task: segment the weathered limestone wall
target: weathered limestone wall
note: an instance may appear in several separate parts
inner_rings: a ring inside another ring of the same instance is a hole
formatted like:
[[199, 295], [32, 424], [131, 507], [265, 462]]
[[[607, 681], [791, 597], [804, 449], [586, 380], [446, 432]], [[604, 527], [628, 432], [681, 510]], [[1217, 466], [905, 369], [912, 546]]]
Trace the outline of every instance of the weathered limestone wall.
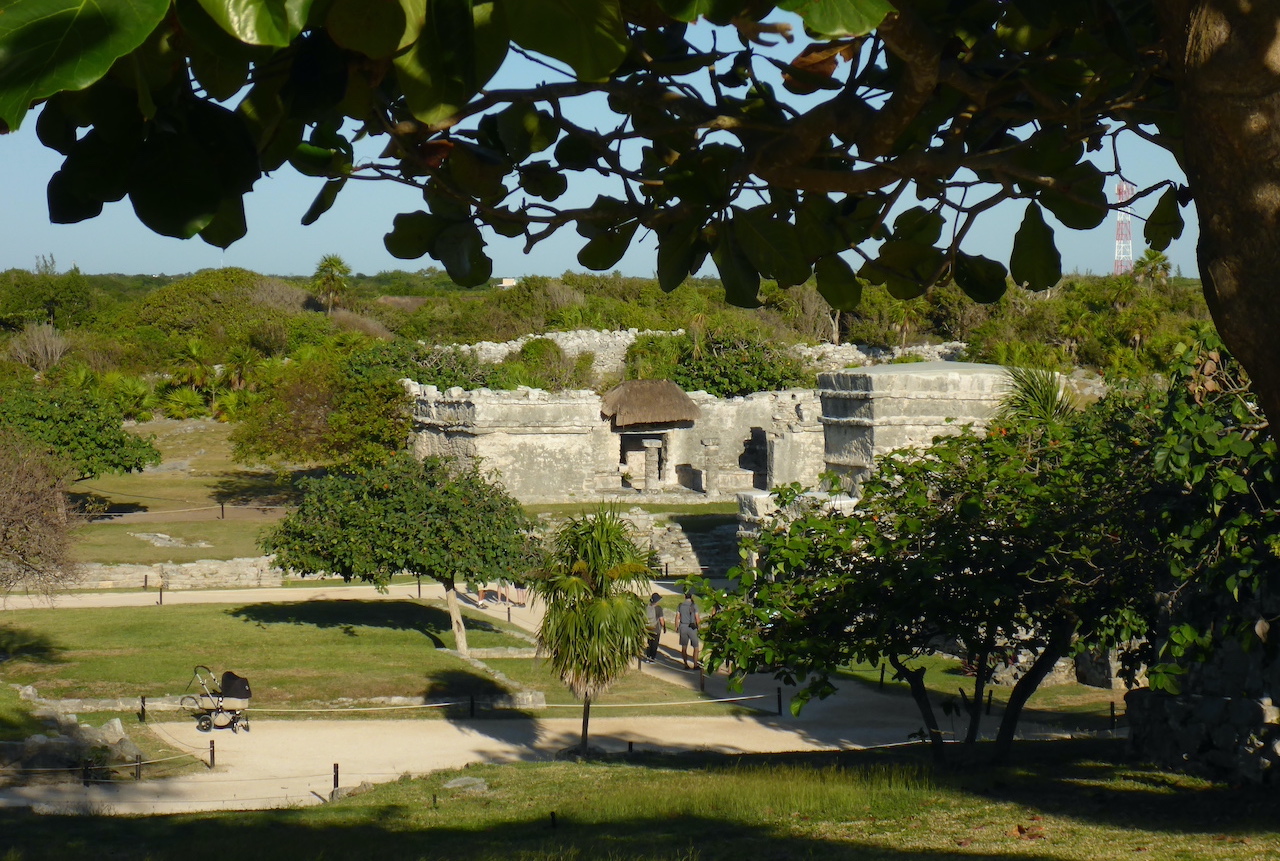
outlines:
[[1126, 694], [1126, 711], [1130, 727], [1129, 747], [1137, 757], [1169, 767], [1181, 768], [1218, 780], [1258, 782], [1275, 780], [1280, 759], [1280, 711], [1269, 698], [1213, 696], [1197, 694], [1174, 696], [1140, 688]]
[[[722, 400], [702, 392], [689, 393], [703, 415], [692, 427], [654, 429], [628, 428], [616, 432], [601, 412], [602, 399], [592, 391], [548, 392], [521, 387], [515, 391], [440, 389], [404, 381], [414, 403], [414, 452], [418, 457], [443, 456], [480, 460], [483, 468], [497, 470], [507, 491], [523, 502], [613, 499], [634, 489], [705, 493], [708, 498], [731, 498], [734, 493], [771, 481], [815, 483], [822, 468], [823, 446], [817, 394], [809, 389], [772, 392]], [[647, 486], [645, 440], [664, 442], [656, 488]]]
[[955, 362], [930, 362], [913, 364], [887, 365], [819, 374], [826, 467], [855, 481], [866, 475], [875, 458], [895, 449], [928, 446], [936, 436], [956, 433], [968, 423], [983, 429], [1007, 389], [1007, 373], [1000, 366]]
[[224, 560], [203, 560], [187, 563], [163, 563], [151, 565], [127, 564], [116, 565], [91, 563], [79, 566], [81, 575], [76, 587], [84, 589], [143, 588], [178, 590], [280, 586], [284, 573], [272, 564], [270, 556]]

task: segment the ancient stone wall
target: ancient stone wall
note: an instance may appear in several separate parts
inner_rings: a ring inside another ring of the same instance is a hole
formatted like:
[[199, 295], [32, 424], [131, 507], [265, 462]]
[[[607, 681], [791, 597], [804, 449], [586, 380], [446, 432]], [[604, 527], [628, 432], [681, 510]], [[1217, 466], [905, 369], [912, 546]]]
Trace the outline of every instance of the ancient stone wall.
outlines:
[[1140, 688], [1126, 694], [1126, 709], [1129, 726], [1129, 747], [1136, 757], [1168, 767], [1180, 768], [1218, 780], [1256, 782], [1275, 781], [1280, 760], [1280, 711], [1269, 698], [1213, 696], [1196, 694], [1175, 696]]
[[929, 362], [897, 365], [885, 365], [820, 374], [818, 380], [825, 437], [827, 468], [857, 481], [866, 474], [877, 457], [897, 449], [928, 446], [936, 436], [957, 433], [967, 424], [983, 429], [1007, 390], [1007, 372], [999, 366], [956, 362]]
[[281, 585], [283, 577], [281, 570], [273, 565], [269, 557], [257, 557], [226, 560], [203, 560], [187, 563], [162, 563], [151, 565], [129, 564], [84, 564], [80, 566], [81, 577], [76, 586], [83, 589], [142, 588], [177, 590], [220, 588], [238, 588]]

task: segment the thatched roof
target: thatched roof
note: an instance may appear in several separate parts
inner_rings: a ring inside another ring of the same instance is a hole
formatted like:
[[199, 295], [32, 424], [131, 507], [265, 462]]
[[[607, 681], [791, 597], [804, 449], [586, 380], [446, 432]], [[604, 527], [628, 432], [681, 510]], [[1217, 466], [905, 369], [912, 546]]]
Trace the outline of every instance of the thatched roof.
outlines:
[[602, 415], [612, 418], [616, 427], [640, 425], [658, 425], [691, 423], [700, 417], [700, 409], [679, 386], [669, 380], [634, 380], [623, 382], [603, 396]]

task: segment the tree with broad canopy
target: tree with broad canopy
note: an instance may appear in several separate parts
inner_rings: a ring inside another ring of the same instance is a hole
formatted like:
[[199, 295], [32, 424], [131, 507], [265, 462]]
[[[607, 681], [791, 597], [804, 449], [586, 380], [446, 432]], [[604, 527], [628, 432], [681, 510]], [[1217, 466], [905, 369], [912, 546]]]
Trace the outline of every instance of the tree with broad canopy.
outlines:
[[404, 572], [429, 577], [443, 583], [457, 650], [466, 656], [468, 647], [457, 596], [457, 582], [477, 582], [519, 576], [537, 563], [531, 525], [517, 502], [475, 469], [431, 458], [420, 462], [405, 453], [380, 464], [355, 468], [349, 473], [304, 480], [302, 503], [262, 538], [263, 550], [274, 554], [277, 566], [304, 574], [337, 573], [347, 580], [360, 579], [384, 588], [394, 574]]
[[1150, 631], [1158, 609], [1152, 596], [1160, 584], [1172, 584], [1154, 528], [1164, 500], [1176, 498], [1155, 475], [1152, 452], [1159, 429], [1152, 400], [1114, 395], [1075, 416], [1010, 409], [985, 437], [966, 432], [938, 439], [926, 452], [895, 452], [882, 459], [876, 473], [864, 483], [857, 511], [847, 515], [825, 511], [795, 486], [779, 489], [779, 501], [792, 515], [764, 529], [757, 539], [758, 562], [731, 571], [729, 587], [711, 590], [707, 639], [710, 667], [729, 666], [734, 679], [763, 670], [804, 686], [792, 703], [793, 711], [833, 691], [832, 676], [848, 662], [888, 663], [910, 687], [937, 759], [944, 758], [943, 739], [919, 659], [946, 643], [960, 645], [973, 672], [965, 742], [977, 741], [984, 693], [998, 664], [1024, 655], [1028, 664], [1010, 693], [991, 751], [994, 760], [1007, 758], [1024, 705], [1059, 660], [1084, 648], [1124, 645]]
[[[1273, 58], [1280, 35], [1280, 0], [971, 0], [559, 0], [101, 0], [89, 15], [79, 0], [14, 0], [0, 19], [0, 131], [17, 128], [36, 103], [40, 139], [67, 157], [48, 185], [52, 220], [77, 223], [127, 195], [141, 221], [156, 232], [229, 246], [246, 232], [242, 198], [263, 175], [288, 164], [323, 181], [303, 223], [321, 218], [350, 179], [380, 179], [404, 184], [426, 202], [395, 216], [385, 246], [400, 259], [433, 256], [459, 284], [481, 284], [492, 274], [482, 227], [531, 246], [571, 224], [585, 241], [577, 260], [592, 269], [612, 269], [641, 228], [658, 236], [657, 274], [673, 290], [710, 255], [733, 303], [754, 305], [761, 277], [791, 286], [811, 278], [836, 310], [854, 307], [864, 282], [882, 284], [903, 300], [951, 279], [979, 302], [997, 299], [1010, 281], [1037, 289], [1052, 287], [1062, 273], [1052, 220], [1069, 230], [1095, 227], [1111, 210], [1104, 187], [1111, 177], [1126, 178], [1116, 139], [1129, 133], [1173, 154], [1184, 173], [1138, 189], [1130, 205], [1151, 206], [1143, 235], [1159, 251], [1183, 231], [1181, 209], [1195, 202], [1201, 213], [1200, 270], [1218, 331], [1249, 372], [1268, 415], [1280, 415], [1280, 340], [1272, 337], [1280, 219], [1280, 104]], [[1007, 265], [964, 250], [984, 212], [1008, 200], [1026, 202]], [[521, 54], [547, 71], [512, 89], [488, 87], [508, 54]], [[572, 178], [605, 189], [589, 207], [558, 204]], [[386, 138], [380, 156], [356, 158], [355, 142], [366, 137]], [[604, 102], [610, 119], [595, 121], [577, 105]]]

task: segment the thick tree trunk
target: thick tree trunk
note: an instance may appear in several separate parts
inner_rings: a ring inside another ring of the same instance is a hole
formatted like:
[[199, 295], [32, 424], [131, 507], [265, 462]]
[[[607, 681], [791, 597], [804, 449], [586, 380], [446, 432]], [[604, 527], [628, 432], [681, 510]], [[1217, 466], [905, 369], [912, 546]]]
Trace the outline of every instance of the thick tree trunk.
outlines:
[[591, 699], [590, 694], [585, 694], [583, 700], [583, 707], [580, 748], [584, 755], [588, 749], [588, 731], [590, 708]]
[[1198, 258], [1207, 304], [1226, 344], [1247, 369], [1267, 417], [1280, 419], [1280, 339], [1276, 333], [1280, 315], [1275, 286], [1280, 270], [1280, 0], [1162, 0], [1158, 4], [1166, 49], [1180, 96], [1180, 112], [1185, 135], [1184, 165], [1200, 219]]
[[938, 763], [945, 761], [946, 755], [943, 736], [935, 717], [928, 695], [928, 691], [923, 681], [925, 669], [908, 669], [897, 656], [890, 655], [889, 661], [896, 673], [907, 681], [910, 691], [925, 724], [925, 729], [928, 734], [934, 761]]
[[1046, 644], [1028, 672], [1015, 684], [1001, 720], [992, 757], [993, 762], [1002, 763], [1007, 761], [1023, 707], [1060, 658], [1064, 657], [1070, 645], [1074, 624], [1062, 623], [1050, 630]]
[[452, 629], [455, 637], [456, 650], [462, 655], [467, 656], [469, 652], [465, 630], [460, 610], [456, 589], [456, 584], [454, 580], [450, 579], [444, 581], [447, 607]]

